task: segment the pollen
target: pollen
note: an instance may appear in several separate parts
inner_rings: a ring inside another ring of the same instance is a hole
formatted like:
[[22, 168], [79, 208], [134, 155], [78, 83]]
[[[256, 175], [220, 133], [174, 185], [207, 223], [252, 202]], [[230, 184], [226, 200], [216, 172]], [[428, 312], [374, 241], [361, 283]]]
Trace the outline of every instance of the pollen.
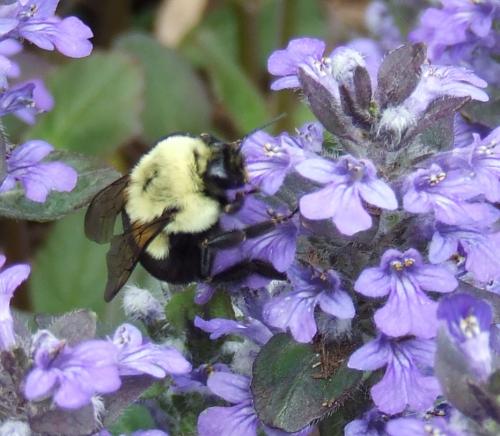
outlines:
[[413, 266], [415, 264], [415, 260], [412, 258], [405, 258], [404, 261], [404, 266], [407, 268]]
[[445, 433], [444, 433], [439, 429], [429, 424], [425, 424], [424, 427], [424, 431], [428, 434], [432, 436], [445, 436]]
[[472, 338], [478, 336], [480, 333], [480, 328], [479, 323], [477, 317], [473, 315], [466, 316], [468, 317], [460, 319], [460, 330], [462, 331], [466, 338]]
[[481, 155], [485, 155], [488, 156], [493, 154], [493, 152], [492, 148], [484, 145], [477, 147], [477, 153]]
[[431, 186], [435, 186], [445, 180], [447, 175], [446, 172], [440, 172], [436, 174], [431, 174], [428, 178], [429, 185]]
[[403, 270], [405, 266], [404, 265], [401, 261], [397, 260], [393, 261], [392, 260], [391, 264], [390, 264], [393, 269], [397, 271], [401, 271]]
[[280, 150], [278, 146], [270, 143], [265, 143], [263, 146], [265, 155], [269, 157], [273, 157], [279, 154]]
[[331, 59], [327, 57], [324, 57], [320, 59], [322, 60], [317, 60], [313, 61], [313, 65], [316, 69], [320, 76], [332, 75], [332, 63]]

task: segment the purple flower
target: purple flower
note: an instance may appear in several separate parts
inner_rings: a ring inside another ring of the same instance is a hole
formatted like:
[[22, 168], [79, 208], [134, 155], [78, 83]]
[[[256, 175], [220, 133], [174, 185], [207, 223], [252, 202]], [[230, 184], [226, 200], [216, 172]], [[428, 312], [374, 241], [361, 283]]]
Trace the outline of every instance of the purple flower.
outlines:
[[291, 172], [296, 165], [308, 156], [312, 156], [312, 152], [322, 148], [323, 130], [315, 123], [307, 123], [298, 132], [298, 137], [294, 137], [286, 133], [274, 137], [260, 130], [244, 139], [242, 146], [242, 151], [245, 157], [245, 165], [252, 185], [258, 187], [266, 194], [273, 195], [279, 190], [287, 174]]
[[468, 166], [475, 182], [487, 200], [493, 203], [500, 201], [500, 127], [497, 127], [482, 140], [478, 134], [473, 134], [473, 142], [470, 146], [455, 150], [455, 155], [467, 160]]
[[302, 149], [315, 153], [321, 153], [324, 136], [324, 127], [318, 122], [308, 122], [296, 130], [297, 136], [291, 138], [287, 141], [286, 135], [284, 138], [284, 142], [292, 141], [299, 144]]
[[431, 338], [435, 336], [437, 325], [436, 315], [437, 303], [429, 299], [423, 290], [447, 293], [453, 291], [459, 284], [451, 272], [443, 266], [424, 264], [421, 255], [414, 249], [409, 249], [403, 253], [394, 249], [389, 249], [383, 255], [379, 267], [368, 268], [363, 271], [355, 283], [354, 287], [357, 292], [370, 297], [381, 297], [389, 294], [386, 305], [376, 311], [374, 318], [377, 326], [384, 333], [391, 336], [402, 336], [410, 334], [424, 338]]
[[[382, 379], [371, 388], [371, 394], [374, 402], [380, 411], [389, 414], [395, 414], [404, 411], [407, 407], [414, 411], [423, 411], [431, 406], [436, 398], [440, 393], [440, 388], [436, 378], [427, 374], [433, 365], [435, 350], [434, 341], [418, 339], [392, 339], [384, 335], [379, 335], [377, 338], [367, 343], [352, 354], [348, 362], [348, 367], [371, 372], [386, 365], [386, 370]], [[404, 319], [401, 314], [398, 319]]]
[[313, 159], [307, 160], [298, 165], [296, 169], [303, 176], [322, 184], [326, 185], [323, 189], [304, 196], [300, 199], [300, 211], [306, 218], [315, 220], [331, 218], [341, 233], [351, 235], [370, 228], [373, 220], [363, 206], [363, 200], [370, 204], [384, 209], [395, 210], [397, 206], [396, 196], [388, 184], [376, 177], [376, 169], [371, 161], [363, 159], [358, 160], [350, 156], [343, 156], [336, 163], [322, 159]]
[[368, 410], [360, 419], [353, 420], [344, 427], [344, 436], [386, 436], [385, 428], [388, 417], [375, 408]]
[[446, 419], [441, 417], [433, 417], [430, 419], [425, 420], [411, 417], [404, 417], [391, 420], [387, 423], [386, 430], [388, 436], [424, 436], [435, 435], [458, 436], [467, 436], [467, 434], [453, 429]]
[[26, 39], [40, 48], [47, 50], [57, 50], [66, 56], [78, 58], [88, 56], [92, 50], [92, 45], [89, 40], [93, 35], [89, 27], [75, 17], [69, 17], [62, 19], [54, 14], [60, 0], [30, 0], [28, 1], [19, 1], [15, 7], [5, 8], [0, 12], [0, 33], [12, 37]]
[[263, 315], [265, 322], [271, 326], [284, 330], [290, 330], [295, 340], [299, 342], [310, 342], [313, 338], [317, 331], [317, 327], [314, 314], [317, 304], [324, 312], [341, 319], [350, 319], [354, 317], [355, 311], [353, 303], [349, 295], [341, 287], [340, 279], [335, 271], [331, 270], [323, 272], [317, 270], [312, 267], [307, 267], [296, 264], [290, 268], [288, 275], [294, 291], [283, 293], [273, 298], [264, 306]]
[[272, 337], [272, 333], [263, 323], [256, 319], [249, 317], [242, 321], [238, 321], [219, 318], [215, 318], [208, 321], [196, 316], [194, 320], [194, 325], [206, 332], [210, 333], [210, 339], [214, 340], [226, 335], [232, 335], [232, 334], [245, 337], [253, 341], [259, 345], [264, 345]]
[[35, 104], [33, 99], [33, 95], [35, 87], [35, 83], [27, 83], [17, 87], [15, 87], [0, 94], [0, 117], [4, 116], [8, 114], [26, 109], [33, 109]]
[[481, 190], [469, 172], [462, 169], [448, 169], [442, 164], [433, 163], [428, 169], [419, 169], [407, 177], [403, 189], [403, 208], [409, 212], [416, 213], [427, 213], [434, 212], [436, 220], [448, 224], [465, 224], [480, 221], [490, 223], [498, 219], [498, 212], [488, 204], [482, 203], [471, 203], [467, 201], [481, 194]]
[[[216, 255], [212, 269], [213, 275], [243, 260], [256, 259], [271, 263], [276, 270], [283, 272], [287, 270], [294, 260], [296, 248], [296, 242], [298, 231], [297, 217], [291, 217], [290, 211], [285, 207], [273, 209], [267, 204], [253, 197], [248, 197], [245, 201], [243, 208], [235, 214], [225, 215], [221, 218], [221, 223], [224, 230], [238, 229], [265, 221], [275, 220], [275, 228], [260, 236], [248, 239], [235, 249], [219, 250]], [[245, 282], [249, 287], [256, 288], [266, 285], [270, 280], [256, 274], [251, 274]]]
[[207, 395], [212, 394], [207, 387], [208, 376], [214, 372], [230, 372], [228, 365], [217, 363], [213, 365], [204, 364], [195, 369], [191, 373], [184, 375], [172, 375], [173, 384], [170, 386], [170, 390], [175, 394], [180, 394], [190, 392], [196, 392]]
[[492, 372], [492, 354], [490, 348], [490, 330], [493, 318], [492, 310], [489, 304], [484, 301], [467, 294], [455, 294], [442, 299], [440, 302], [437, 314], [439, 320], [444, 321], [449, 335], [452, 340], [467, 357], [467, 361], [476, 374], [483, 380], [487, 378]]
[[439, 263], [444, 262], [457, 254], [461, 254], [465, 255], [465, 269], [474, 275], [475, 279], [482, 282], [487, 282], [500, 276], [500, 259], [498, 255], [498, 248], [500, 245], [500, 232], [494, 232], [488, 228], [471, 226], [450, 226], [437, 223], [436, 229], [429, 247], [429, 260], [433, 263]]
[[433, 100], [444, 96], [467, 97], [484, 102], [489, 100], [488, 94], [482, 89], [486, 87], [487, 83], [476, 75], [471, 71], [463, 67], [435, 65], [425, 64], [421, 66], [421, 78], [416, 88], [407, 100], [403, 104], [408, 110], [415, 114], [419, 114], [423, 112]]
[[[202, 412], [198, 419], [198, 432], [200, 436], [257, 436], [257, 432], [260, 426], [268, 436], [284, 436], [288, 434], [274, 429], [269, 429], [262, 425], [258, 418], [254, 409], [250, 389], [250, 378], [240, 375], [223, 372], [224, 373], [215, 372], [210, 375], [207, 384], [210, 390], [216, 395], [234, 405], [229, 407], [211, 407]], [[296, 436], [306, 436], [310, 431], [310, 427], [293, 434], [290, 434]]]
[[[10, 310], [10, 301], [13, 296], [15, 290], [22, 282], [26, 280], [30, 273], [30, 269], [29, 265], [23, 264], [19, 264], [3, 269], [0, 273], [0, 350], [7, 350], [15, 345], [15, 336], [13, 320]], [[5, 256], [0, 255], [0, 269], [4, 266], [6, 260]]]
[[88, 404], [94, 395], [114, 392], [119, 389], [121, 383], [117, 363], [117, 351], [114, 345], [108, 341], [94, 340], [83, 342], [74, 347], [70, 347], [56, 338], [49, 331], [40, 331], [35, 340], [34, 367], [29, 373], [25, 381], [24, 393], [28, 400], [37, 401], [52, 396], [54, 401], [61, 408], [76, 409]]
[[[34, 85], [31, 104], [25, 106], [14, 113], [20, 119], [28, 124], [34, 124], [36, 120], [35, 116], [41, 112], [46, 112], [51, 110], [54, 105], [54, 99], [45, 86], [44, 82], [40, 79], [33, 79], [28, 82]], [[17, 89], [21, 86], [25, 86], [22, 84], [16, 84], [11, 90]]]
[[7, 157], [7, 166], [8, 172], [7, 176], [0, 187], [0, 193], [13, 190], [18, 180], [23, 185], [27, 198], [33, 201], [43, 203], [51, 190], [62, 192], [70, 192], [76, 185], [78, 173], [71, 167], [61, 162], [41, 162], [53, 149], [52, 145], [40, 140], [31, 140], [15, 148]]
[[494, 18], [498, 16], [498, 7], [495, 7], [496, 2], [488, 0], [479, 2], [473, 1], [449, 0], [442, 0], [443, 9], [431, 8], [427, 9], [421, 17], [420, 22], [420, 26], [409, 35], [411, 40], [425, 42], [429, 47], [429, 57], [433, 60], [439, 59], [443, 54], [445, 50], [453, 46], [463, 45], [468, 42], [474, 42], [480, 39], [486, 39], [491, 31]]
[[0, 89], [7, 88], [7, 78], [13, 78], [18, 77], [20, 73], [20, 69], [18, 64], [9, 59], [9, 57], [19, 53], [22, 49], [22, 45], [18, 42], [13, 39], [5, 39], [0, 42]]
[[298, 38], [290, 41], [286, 49], [282, 50], [278, 50], [271, 54], [268, 60], [268, 70], [271, 75], [279, 77], [272, 82], [271, 87], [272, 90], [279, 90], [289, 88], [299, 88], [300, 86], [297, 74], [300, 65], [306, 63], [316, 63], [320, 64], [325, 60], [323, 56], [326, 46], [324, 42], [320, 40], [312, 38]]
[[476, 133], [480, 135], [480, 137], [485, 137], [491, 132], [490, 128], [480, 123], [467, 121], [460, 113], [456, 113], [454, 120], [454, 142], [453, 146], [456, 148], [460, 148], [468, 146], [474, 142], [474, 138], [473, 134]]
[[185, 374], [191, 372], [191, 365], [182, 355], [179, 351], [171, 347], [150, 343], [143, 340], [141, 332], [137, 328], [130, 324], [123, 324], [117, 328], [113, 337], [113, 343], [116, 347], [118, 351], [118, 366], [120, 375], [134, 375], [147, 374], [157, 378], [163, 378], [170, 374]]
[[250, 379], [244, 376], [228, 373], [219, 373], [215, 372], [209, 377], [207, 385], [214, 394], [235, 405], [230, 407], [212, 407], [207, 409], [201, 413], [198, 419], [198, 431], [200, 435], [207, 436], [229, 436], [237, 434], [243, 436], [256, 436], [259, 423], [253, 407], [250, 391]]

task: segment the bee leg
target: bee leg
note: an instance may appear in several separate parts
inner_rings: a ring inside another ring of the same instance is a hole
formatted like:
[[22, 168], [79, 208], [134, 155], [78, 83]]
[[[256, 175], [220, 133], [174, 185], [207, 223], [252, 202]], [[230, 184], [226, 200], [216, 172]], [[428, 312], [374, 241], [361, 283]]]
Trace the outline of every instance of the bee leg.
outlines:
[[240, 280], [252, 274], [257, 274], [270, 279], [277, 280], [286, 280], [286, 273], [280, 272], [271, 264], [261, 260], [256, 259], [252, 260], [246, 260], [238, 263], [214, 275], [210, 280], [216, 283], [219, 282], [228, 282]]
[[227, 214], [234, 214], [238, 212], [243, 206], [245, 202], [246, 196], [253, 194], [259, 191], [255, 187], [254, 189], [247, 191], [240, 191], [236, 193], [234, 200], [228, 203], [224, 206], [224, 212]]

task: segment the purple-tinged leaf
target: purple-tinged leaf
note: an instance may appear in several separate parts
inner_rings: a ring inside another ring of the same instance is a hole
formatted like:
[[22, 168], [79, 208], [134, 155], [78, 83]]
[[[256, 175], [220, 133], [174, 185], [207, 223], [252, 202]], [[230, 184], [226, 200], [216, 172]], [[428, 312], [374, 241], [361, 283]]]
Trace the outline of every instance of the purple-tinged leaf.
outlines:
[[420, 78], [420, 68], [426, 57], [426, 49], [424, 44], [407, 44], [389, 53], [383, 60], [378, 72], [377, 82], [378, 80], [378, 99], [382, 108], [389, 106], [396, 106], [403, 102], [415, 90]]
[[339, 104], [331, 93], [320, 83], [315, 79], [307, 74], [304, 70], [299, 69], [298, 75], [304, 95], [307, 97], [310, 107], [316, 117], [326, 129], [335, 135], [341, 137], [348, 137], [353, 138], [355, 130], [350, 120], [343, 112]]
[[105, 404], [106, 416], [103, 422], [104, 426], [109, 426], [120, 416], [124, 409], [128, 407], [140, 397], [156, 380], [155, 378], [148, 376], [127, 376], [122, 378], [122, 383], [120, 389], [116, 392], [110, 395], [105, 395]]
[[372, 96], [372, 89], [370, 76], [368, 72], [364, 67], [357, 66], [354, 72], [353, 78], [356, 100], [356, 101], [360, 108], [364, 110], [368, 110], [371, 102]]
[[31, 429], [35, 432], [45, 434], [76, 436], [82, 435], [91, 434], [98, 429], [99, 425], [94, 416], [94, 409], [91, 404], [77, 410], [71, 411], [60, 409], [49, 410], [28, 418]]
[[444, 97], [432, 101], [427, 108], [415, 127], [408, 131], [403, 139], [402, 143], [407, 143], [417, 135], [423, 132], [433, 126], [437, 122], [444, 119], [447, 119], [456, 112], [470, 100], [470, 97]]
[[59, 317], [56, 317], [48, 328], [57, 338], [66, 340], [69, 345], [75, 345], [81, 341], [93, 339], [96, 333], [96, 322], [97, 320], [95, 312], [83, 309], [68, 313], [67, 313]]
[[435, 368], [435, 374], [439, 381], [445, 397], [453, 406], [466, 415], [478, 419], [485, 418], [484, 413], [481, 406], [473, 394], [467, 381], [471, 377], [467, 357], [459, 351], [445, 331], [441, 330], [438, 335], [437, 340], [437, 347], [434, 370]]

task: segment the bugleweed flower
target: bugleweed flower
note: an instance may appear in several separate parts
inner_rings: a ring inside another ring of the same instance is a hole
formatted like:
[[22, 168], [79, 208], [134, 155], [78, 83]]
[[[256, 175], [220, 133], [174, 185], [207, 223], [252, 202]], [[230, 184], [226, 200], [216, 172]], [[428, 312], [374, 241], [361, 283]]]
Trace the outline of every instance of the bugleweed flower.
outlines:
[[0, 118], [8, 114], [29, 108], [33, 109], [35, 105], [33, 95], [35, 87], [35, 83], [28, 83], [5, 91], [0, 94]]
[[22, 46], [19, 42], [12, 39], [7, 39], [0, 41], [0, 89], [5, 89], [7, 86], [7, 78], [14, 78], [20, 76], [20, 69], [18, 64], [12, 61], [9, 57], [17, 54], [22, 51]]
[[[0, 350], [6, 350], [15, 345], [15, 335], [12, 316], [10, 310], [10, 301], [13, 296], [15, 290], [22, 282], [26, 280], [30, 273], [30, 269], [29, 265], [23, 264], [19, 264], [4, 269], [0, 271]], [[0, 255], [0, 269], [4, 266], [6, 260], [5, 256]]]
[[[434, 362], [435, 346], [434, 341], [418, 339], [400, 339], [390, 338], [382, 334], [375, 339], [367, 343], [352, 354], [348, 362], [348, 367], [365, 371], [372, 371], [386, 366], [386, 370], [382, 379], [371, 388], [371, 395], [374, 402], [380, 411], [389, 414], [395, 414], [404, 411], [407, 407], [413, 411], [423, 411], [432, 406], [436, 398], [440, 393], [439, 383], [435, 377], [427, 375], [432, 367]], [[395, 321], [404, 321], [404, 315], [400, 314]]]
[[54, 401], [60, 408], [77, 409], [89, 403], [95, 394], [101, 394], [110, 393], [118, 390], [121, 384], [117, 363], [117, 349], [111, 342], [100, 340], [93, 340], [82, 342], [74, 347], [70, 347], [47, 331], [39, 331], [34, 341], [34, 366], [29, 373], [25, 381], [24, 392], [27, 399], [35, 401], [44, 399], [52, 396]]
[[[287, 270], [292, 263], [295, 256], [298, 227], [297, 217], [291, 217], [291, 213], [286, 207], [272, 208], [267, 204], [253, 197], [248, 197], [241, 210], [234, 214], [222, 216], [221, 223], [224, 230], [240, 229], [251, 225], [273, 220], [275, 224], [275, 228], [259, 236], [248, 239], [235, 248], [217, 251], [212, 269], [212, 275], [216, 274], [239, 262], [251, 259], [261, 260], [272, 264], [276, 270], [283, 272]], [[258, 288], [267, 284], [270, 280], [256, 273], [247, 277], [244, 283], [252, 288]]]
[[274, 76], [279, 77], [271, 85], [271, 90], [278, 90], [290, 88], [299, 88], [300, 84], [297, 76], [298, 70], [298, 66], [302, 63], [322, 64], [323, 63], [327, 64], [329, 62], [323, 56], [326, 46], [324, 42], [320, 40], [312, 38], [298, 38], [290, 41], [286, 49], [276, 51], [268, 58], [268, 71]]
[[454, 150], [454, 155], [463, 161], [465, 160], [467, 167], [472, 175], [473, 179], [487, 200], [494, 203], [500, 201], [500, 127], [497, 127], [482, 140], [478, 134], [473, 134], [473, 142], [469, 146], [460, 148], [459, 150]]
[[264, 306], [263, 315], [265, 322], [271, 326], [284, 330], [290, 330], [295, 340], [299, 342], [310, 342], [318, 330], [314, 314], [317, 304], [326, 313], [341, 319], [350, 319], [354, 317], [355, 311], [352, 300], [348, 294], [342, 289], [339, 277], [335, 271], [331, 270], [323, 272], [311, 267], [307, 267], [296, 264], [288, 270], [288, 277], [292, 284], [292, 291], [283, 293], [273, 298]]
[[303, 176], [326, 186], [320, 190], [304, 196], [300, 199], [300, 211], [306, 218], [316, 220], [331, 218], [341, 233], [351, 235], [370, 228], [373, 221], [363, 205], [363, 200], [370, 204], [384, 209], [393, 210], [397, 209], [397, 200], [395, 194], [388, 184], [376, 177], [376, 169], [370, 160], [356, 159], [351, 156], [343, 156], [336, 162], [329, 161], [322, 159], [310, 159], [303, 162], [296, 167], [297, 171]]
[[[23, 121], [28, 124], [34, 124], [36, 120], [36, 115], [42, 112], [50, 111], [54, 105], [54, 99], [45, 86], [44, 82], [40, 79], [34, 79], [26, 83], [34, 85], [32, 96], [32, 101], [27, 102], [26, 106], [19, 109], [14, 112], [14, 115]], [[26, 86], [22, 82], [21, 84], [17, 84], [10, 89], [14, 91], [20, 87]]]
[[203, 364], [192, 370], [189, 374], [181, 375], [172, 375], [172, 384], [169, 389], [175, 394], [180, 394], [190, 392], [197, 392], [206, 395], [210, 395], [211, 393], [206, 385], [210, 374], [214, 372], [231, 372], [228, 366], [220, 363], [218, 363], [211, 365], [207, 364]]
[[[278, 430], [265, 428], [259, 420], [254, 409], [250, 389], [250, 378], [245, 376], [224, 372], [215, 372], [210, 375], [207, 384], [210, 390], [216, 395], [234, 405], [229, 407], [211, 407], [202, 412], [198, 419], [198, 434], [201, 436], [257, 436], [257, 432], [260, 426], [268, 436], [284, 436], [290, 434]], [[309, 434], [311, 428], [307, 428], [299, 432], [291, 434], [295, 436], [305, 436]]]
[[344, 436], [386, 436], [385, 429], [386, 423], [388, 419], [387, 415], [380, 412], [377, 408], [373, 408], [362, 415], [362, 418], [354, 420], [345, 426], [344, 431]]
[[123, 324], [116, 329], [112, 342], [118, 350], [117, 359], [118, 367], [120, 375], [134, 375], [147, 374], [157, 378], [163, 378], [170, 374], [185, 374], [191, 372], [191, 365], [182, 355], [179, 351], [172, 347], [160, 345], [144, 341], [141, 333], [137, 328], [130, 324]]
[[465, 147], [471, 145], [475, 141], [474, 134], [478, 134], [482, 138], [486, 137], [491, 131], [491, 129], [485, 125], [477, 122], [471, 122], [467, 120], [459, 113], [457, 113], [454, 118], [454, 139], [453, 146], [456, 148], [460, 148]]
[[20, 39], [26, 39], [40, 48], [47, 50], [57, 50], [66, 56], [78, 58], [88, 56], [92, 50], [92, 45], [89, 40], [93, 35], [89, 27], [76, 17], [69, 17], [62, 19], [54, 14], [60, 0], [20, 0], [0, 9], [0, 34], [5, 37]]
[[435, 435], [458, 436], [468, 436], [467, 434], [453, 428], [444, 417], [433, 417], [427, 420], [410, 417], [403, 417], [391, 420], [387, 423], [386, 430], [388, 436], [424, 436]]
[[488, 43], [487, 39], [493, 28], [493, 20], [499, 16], [498, 6], [496, 0], [477, 1], [441, 0], [442, 9], [430, 8], [425, 11], [420, 20], [420, 26], [410, 34], [410, 38], [415, 41], [424, 41], [429, 47], [429, 56], [431, 60], [439, 59], [443, 54], [445, 50], [454, 46], [464, 46], [464, 43], [477, 43], [483, 39]]
[[274, 137], [262, 131], [256, 132], [243, 140], [242, 151], [245, 157], [245, 163], [251, 184], [257, 187], [268, 195], [274, 195], [282, 185], [287, 174], [291, 172], [295, 166], [308, 156], [313, 156], [312, 152], [321, 150], [324, 129], [317, 123], [307, 123], [297, 131], [298, 135], [294, 136], [284, 133]]
[[420, 114], [428, 107], [429, 103], [436, 99], [444, 96], [469, 97], [474, 100], [485, 102], [489, 100], [488, 94], [481, 88], [486, 88], [487, 83], [471, 71], [463, 67], [455, 66], [447, 66], [423, 64], [421, 67], [421, 75], [420, 80], [416, 88], [407, 100], [405, 101], [404, 106], [414, 114]]
[[467, 201], [481, 194], [481, 188], [470, 174], [462, 169], [449, 169], [442, 164], [434, 163], [427, 169], [419, 169], [407, 177], [403, 189], [403, 206], [406, 211], [414, 213], [427, 213], [434, 212], [436, 220], [448, 224], [468, 224], [481, 221], [488, 224], [498, 219], [498, 212], [488, 204]]
[[221, 318], [214, 318], [207, 321], [198, 316], [196, 316], [194, 320], [194, 325], [204, 331], [210, 333], [210, 339], [215, 340], [223, 336], [233, 334], [245, 337], [253, 341], [259, 345], [264, 345], [272, 336], [272, 332], [263, 323], [256, 319], [249, 317], [241, 321], [230, 320]]
[[7, 154], [7, 175], [0, 188], [0, 193], [14, 189], [16, 182], [20, 182], [23, 186], [27, 198], [33, 201], [43, 203], [46, 199], [50, 191], [54, 190], [60, 192], [69, 192], [76, 186], [77, 178], [77, 172], [69, 166], [61, 162], [41, 162], [53, 149], [52, 145], [40, 140], [31, 140], [17, 147]]
[[487, 227], [473, 226], [450, 226], [438, 223], [429, 246], [429, 260], [436, 264], [444, 262], [456, 254], [465, 256], [465, 270], [471, 273], [477, 281], [485, 283], [500, 276], [500, 259], [498, 255], [498, 247], [500, 247], [500, 232], [492, 230]]
[[380, 297], [390, 294], [384, 307], [376, 311], [374, 317], [376, 325], [383, 333], [393, 336], [402, 336], [412, 334], [418, 337], [431, 338], [435, 336], [437, 325], [436, 313], [437, 303], [428, 298], [423, 290], [445, 293], [452, 292], [459, 284], [451, 272], [443, 266], [424, 264], [421, 255], [414, 249], [409, 249], [403, 253], [394, 249], [389, 249], [383, 255], [379, 267], [372, 267], [364, 270], [355, 283], [354, 287], [357, 292], [370, 297]]
[[437, 317], [445, 323], [447, 332], [449, 336], [460, 350], [467, 356], [467, 361], [478, 377], [484, 380], [491, 374], [492, 368], [492, 354], [490, 348], [490, 330], [493, 317], [492, 310], [489, 304], [470, 295], [466, 294], [455, 294], [440, 300]]

